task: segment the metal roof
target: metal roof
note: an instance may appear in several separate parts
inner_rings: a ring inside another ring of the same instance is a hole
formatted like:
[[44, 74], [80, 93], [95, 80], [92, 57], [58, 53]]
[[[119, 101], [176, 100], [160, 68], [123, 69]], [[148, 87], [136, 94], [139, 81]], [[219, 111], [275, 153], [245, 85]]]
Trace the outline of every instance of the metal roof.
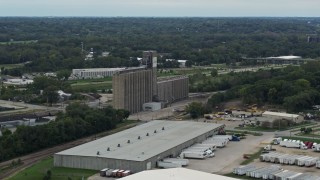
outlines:
[[[205, 133], [223, 126], [222, 124], [218, 124], [184, 121], [163, 121], [155, 120], [123, 131], [76, 147], [57, 153], [59, 155], [89, 156], [128, 160], [137, 161], [144, 161], [161, 153], [186, 142]], [[117, 147], [119, 143], [121, 147]], [[141, 139], [138, 139], [139, 135]], [[99, 152], [99, 155], [96, 153]]]
[[199, 171], [189, 169], [181, 168], [171, 168], [173, 169], [168, 169], [154, 170], [144, 171], [125, 177], [121, 178], [121, 180], [138, 180], [136, 179], [143, 180], [151, 180], [149, 179], [156, 180], [197, 180], [195, 179], [204, 180], [237, 180], [234, 178], [232, 178], [214, 174], [207, 173]]
[[267, 115], [276, 116], [283, 117], [292, 118], [296, 118], [300, 116], [301, 115], [293, 114], [284, 113], [276, 112], [266, 111], [261, 115]]

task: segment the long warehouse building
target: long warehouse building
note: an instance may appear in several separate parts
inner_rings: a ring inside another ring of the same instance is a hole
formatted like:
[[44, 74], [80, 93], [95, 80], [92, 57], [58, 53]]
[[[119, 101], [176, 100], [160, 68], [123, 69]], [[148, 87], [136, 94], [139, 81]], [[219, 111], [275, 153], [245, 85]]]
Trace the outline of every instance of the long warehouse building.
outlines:
[[132, 128], [82, 145], [54, 154], [54, 166], [76, 168], [100, 170], [104, 168], [125, 169], [130, 170], [134, 172], [138, 172], [156, 167], [156, 162], [164, 158], [171, 156], [176, 157], [184, 149], [196, 143], [201, 142], [211, 136], [217, 134], [218, 131], [226, 125], [220, 124], [215, 124], [198, 122], [182, 121], [162, 121], [156, 120]]

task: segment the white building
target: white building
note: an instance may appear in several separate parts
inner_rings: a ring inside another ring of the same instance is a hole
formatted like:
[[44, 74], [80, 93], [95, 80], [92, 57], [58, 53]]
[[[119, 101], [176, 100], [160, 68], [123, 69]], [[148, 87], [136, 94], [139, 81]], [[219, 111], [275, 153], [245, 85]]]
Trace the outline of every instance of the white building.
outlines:
[[24, 85], [31, 84], [35, 81], [27, 79], [26, 79], [6, 79], [8, 80], [3, 82], [4, 84], [13, 85]]
[[304, 121], [304, 117], [300, 115], [296, 114], [292, 114], [277, 112], [266, 111], [262, 114], [262, 118], [263, 117], [269, 118], [273, 120], [278, 119], [282, 119], [291, 120], [296, 123], [300, 123]]
[[72, 72], [70, 79], [85, 79], [100, 78], [113, 76], [114, 73], [125, 69], [126, 68], [93, 68], [89, 69], [73, 69]]
[[126, 177], [120, 178], [123, 180], [150, 180], [148, 179], [157, 180], [237, 180], [234, 178], [232, 178], [224, 176], [208, 173], [189, 169], [183, 168], [173, 168], [171, 169], [165, 169], [155, 170], [143, 171]]
[[189, 60], [178, 60], [179, 66], [181, 68], [187, 67], [186, 66], [186, 62]]

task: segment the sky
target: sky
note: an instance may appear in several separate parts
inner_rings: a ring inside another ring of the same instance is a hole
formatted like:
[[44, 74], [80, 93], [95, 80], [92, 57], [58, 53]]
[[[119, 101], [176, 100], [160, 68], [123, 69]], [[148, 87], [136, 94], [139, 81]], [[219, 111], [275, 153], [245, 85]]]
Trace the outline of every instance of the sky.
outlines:
[[128, 17], [135, 16], [142, 17], [199, 17], [253, 17], [262, 17], [320, 17], [320, 0], [0, 0], [0, 16], [104, 16], [108, 17], [121, 16]]

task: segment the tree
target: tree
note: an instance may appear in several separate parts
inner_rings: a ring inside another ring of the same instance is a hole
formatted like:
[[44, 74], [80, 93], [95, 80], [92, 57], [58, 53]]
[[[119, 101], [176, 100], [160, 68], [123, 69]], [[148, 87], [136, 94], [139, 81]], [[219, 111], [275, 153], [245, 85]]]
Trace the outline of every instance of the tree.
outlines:
[[211, 75], [212, 77], [216, 77], [218, 74], [218, 70], [214, 68], [211, 70]]
[[71, 73], [69, 70], [61, 70], [57, 72], [57, 76], [58, 80], [63, 80], [64, 81], [68, 80], [69, 77]]
[[48, 102], [50, 106], [53, 106], [51, 105], [59, 100], [59, 94], [57, 92], [58, 88], [55, 86], [50, 86], [48, 87], [45, 89], [44, 88], [44, 92], [43, 94], [46, 98], [47, 100], [47, 104]]
[[186, 107], [186, 112], [188, 112], [190, 114], [191, 118], [195, 119], [204, 114], [205, 113], [205, 109], [202, 103], [198, 102], [193, 102], [189, 104]]

